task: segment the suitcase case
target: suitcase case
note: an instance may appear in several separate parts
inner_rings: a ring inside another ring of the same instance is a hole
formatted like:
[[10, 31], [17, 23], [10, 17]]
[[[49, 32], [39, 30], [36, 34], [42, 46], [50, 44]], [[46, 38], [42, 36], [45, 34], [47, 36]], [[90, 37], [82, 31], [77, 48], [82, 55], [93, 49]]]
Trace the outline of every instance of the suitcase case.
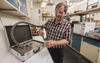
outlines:
[[10, 47], [11, 48], [10, 51], [12, 53], [19, 59], [22, 61], [24, 61], [28, 59], [35, 54], [44, 48], [44, 43], [40, 41], [34, 40], [32, 38], [32, 34], [30, 28], [30, 26], [28, 25], [17, 25], [15, 31], [14, 29], [14, 34], [15, 38], [20, 44], [22, 48], [18, 47], [13, 41], [11, 37], [11, 30], [12, 26], [5, 26], [6, 32], [8, 39]]

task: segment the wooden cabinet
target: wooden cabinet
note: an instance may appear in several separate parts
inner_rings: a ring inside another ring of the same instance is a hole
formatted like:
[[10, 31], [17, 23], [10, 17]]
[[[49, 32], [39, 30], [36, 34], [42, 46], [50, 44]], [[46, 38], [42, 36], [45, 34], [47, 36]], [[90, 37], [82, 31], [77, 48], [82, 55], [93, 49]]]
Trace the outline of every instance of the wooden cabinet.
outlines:
[[99, 53], [99, 48], [95, 46], [85, 42], [82, 42], [81, 48], [80, 52], [86, 57], [92, 61], [94, 62], [92, 63], [97, 63], [97, 61]]
[[88, 58], [90, 60], [94, 62], [92, 63], [96, 63], [100, 62], [99, 60], [100, 58], [99, 59], [100, 54], [99, 56], [100, 50], [99, 45], [100, 47], [100, 42], [98, 40], [86, 37], [83, 37], [83, 40], [81, 44], [81, 49], [80, 50], [81, 54]]
[[99, 40], [92, 38], [80, 35], [80, 34], [73, 33], [72, 36], [72, 48], [77, 49], [75, 50], [80, 51], [81, 54], [90, 60], [94, 63], [100, 63], [100, 40]]
[[98, 58], [97, 63], [100, 63], [100, 48], [99, 50], [99, 54]]

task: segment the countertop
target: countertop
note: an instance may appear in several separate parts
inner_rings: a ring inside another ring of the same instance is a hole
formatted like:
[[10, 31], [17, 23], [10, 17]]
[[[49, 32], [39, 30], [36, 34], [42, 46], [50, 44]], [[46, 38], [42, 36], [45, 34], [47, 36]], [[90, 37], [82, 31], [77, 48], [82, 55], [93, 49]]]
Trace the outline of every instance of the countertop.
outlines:
[[72, 34], [76, 34], [81, 35], [85, 37], [91, 38], [97, 40], [99, 40], [100, 42], [100, 37], [94, 36], [96, 35], [88, 34], [84, 35], [82, 34], [74, 33]]

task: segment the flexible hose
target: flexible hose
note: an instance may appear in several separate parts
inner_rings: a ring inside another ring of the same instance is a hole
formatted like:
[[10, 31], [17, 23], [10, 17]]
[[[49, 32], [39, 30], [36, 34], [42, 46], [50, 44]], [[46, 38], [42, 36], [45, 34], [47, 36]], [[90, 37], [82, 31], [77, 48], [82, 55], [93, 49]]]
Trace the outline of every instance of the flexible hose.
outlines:
[[[42, 26], [38, 26], [27, 22], [17, 22], [17, 23], [13, 25], [11, 29], [11, 33], [9, 34], [11, 34], [11, 38], [18, 48], [23, 48], [22, 44], [21, 46], [20, 43], [15, 39], [14, 35], [14, 31], [17, 25], [22, 24], [27, 24], [33, 26], [40, 27]], [[28, 42], [30, 41], [26, 41], [24, 42]]]

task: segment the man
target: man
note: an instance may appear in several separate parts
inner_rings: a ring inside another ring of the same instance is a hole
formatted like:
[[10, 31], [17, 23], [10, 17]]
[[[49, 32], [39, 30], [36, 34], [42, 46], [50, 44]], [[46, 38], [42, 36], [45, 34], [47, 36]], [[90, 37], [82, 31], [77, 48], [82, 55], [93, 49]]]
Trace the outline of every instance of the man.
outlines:
[[44, 42], [44, 38], [43, 40], [45, 34], [43, 33], [43, 29], [39, 29], [38, 33], [36, 27], [37, 26], [30, 26], [30, 28], [32, 35], [33, 40], [41, 41]]
[[30, 29], [33, 37], [36, 33], [36, 26], [30, 26]]
[[67, 45], [69, 43], [71, 32], [71, 27], [70, 23], [66, 20], [65, 21], [64, 16], [66, 16], [67, 6], [65, 3], [60, 3], [56, 5], [55, 12], [55, 19], [52, 19], [47, 22], [44, 26], [46, 30], [47, 34], [47, 39], [49, 40], [45, 42], [45, 45], [48, 49], [54, 62], [55, 63], [63, 63], [63, 49], [62, 45], [66, 45], [65, 44]]

